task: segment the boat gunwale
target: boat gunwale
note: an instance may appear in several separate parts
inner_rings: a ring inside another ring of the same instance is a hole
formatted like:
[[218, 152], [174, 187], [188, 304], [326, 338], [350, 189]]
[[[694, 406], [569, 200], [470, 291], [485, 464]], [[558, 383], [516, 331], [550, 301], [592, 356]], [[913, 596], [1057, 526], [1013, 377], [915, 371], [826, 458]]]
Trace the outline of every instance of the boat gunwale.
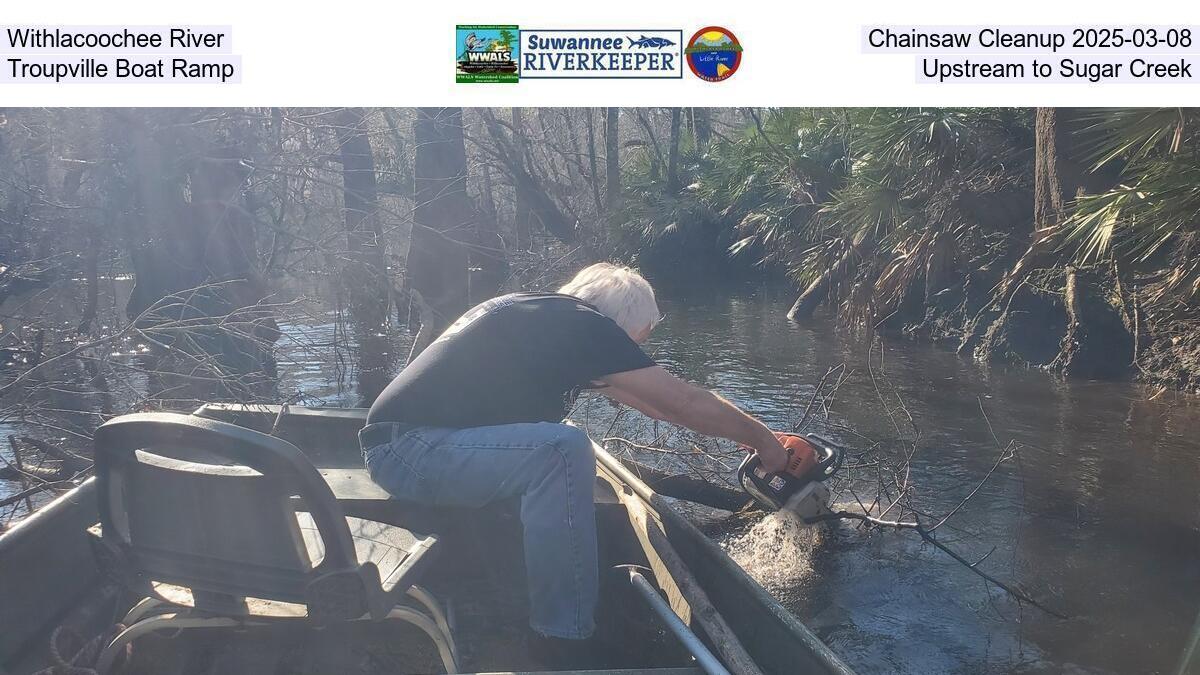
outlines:
[[614, 480], [614, 490], [621, 484], [628, 486], [645, 505], [647, 509], [661, 520], [669, 540], [675, 539], [683, 533], [719, 566], [725, 574], [729, 574], [759, 608], [767, 612], [801, 643], [829, 673], [840, 675], [854, 675], [854, 671], [806, 626], [785, 608], [723, 550], [652, 488], [639, 478], [614, 456], [602, 447], [593, 443], [599, 468]]

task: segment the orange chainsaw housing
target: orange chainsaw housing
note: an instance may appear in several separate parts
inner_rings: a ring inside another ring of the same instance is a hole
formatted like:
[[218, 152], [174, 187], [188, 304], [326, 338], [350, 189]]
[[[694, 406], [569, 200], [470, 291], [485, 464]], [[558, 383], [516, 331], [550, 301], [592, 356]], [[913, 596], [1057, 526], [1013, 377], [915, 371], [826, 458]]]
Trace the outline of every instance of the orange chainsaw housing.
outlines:
[[[788, 433], [774, 432], [777, 438], [788, 454], [788, 460], [783, 470], [777, 473], [768, 473], [763, 469], [760, 458], [749, 448], [745, 448], [748, 453], [738, 469], [738, 482], [760, 505], [771, 510], [779, 510], [785, 507], [789, 500], [815, 481], [820, 482], [832, 477], [840, 468], [844, 454], [841, 448], [816, 435], [804, 436]], [[828, 489], [818, 488], [828, 495]]]
[[819, 461], [818, 450], [814, 445], [801, 436], [794, 434], [779, 432], [775, 432], [776, 437], [788, 452], [789, 460], [785, 472], [797, 478], [804, 478], [817, 466]]

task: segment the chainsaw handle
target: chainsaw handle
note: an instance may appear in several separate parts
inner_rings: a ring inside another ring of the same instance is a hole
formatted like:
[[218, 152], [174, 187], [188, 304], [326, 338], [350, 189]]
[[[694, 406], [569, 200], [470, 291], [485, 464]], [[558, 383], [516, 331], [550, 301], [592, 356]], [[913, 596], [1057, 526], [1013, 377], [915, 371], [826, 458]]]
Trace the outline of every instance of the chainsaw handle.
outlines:
[[843, 448], [819, 436], [810, 434], [805, 436], [806, 440], [817, 446], [826, 456], [817, 462], [817, 468], [820, 475], [816, 480], [823, 481], [833, 476], [842, 466], [844, 459], [845, 452]]
[[783, 503], [768, 491], [757, 484], [754, 474], [761, 464], [761, 460], [754, 452], [750, 451], [740, 464], [737, 473], [738, 481], [742, 488], [746, 492], [761, 505], [776, 511], [782, 509]]

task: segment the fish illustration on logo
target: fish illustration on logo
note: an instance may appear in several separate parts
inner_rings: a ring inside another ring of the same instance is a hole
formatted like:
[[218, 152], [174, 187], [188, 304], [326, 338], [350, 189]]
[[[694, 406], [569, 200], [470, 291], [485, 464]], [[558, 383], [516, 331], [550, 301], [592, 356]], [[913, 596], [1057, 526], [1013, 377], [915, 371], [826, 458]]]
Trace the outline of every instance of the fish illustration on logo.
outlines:
[[682, 30], [641, 27], [608, 29], [561, 29], [545, 28], [521, 30], [518, 41], [521, 52], [519, 61], [520, 79], [681, 79], [684, 69], [682, 48], [685, 36]]
[[625, 38], [629, 41], [631, 48], [635, 47], [644, 49], [647, 48], [660, 48], [674, 46], [676, 43], [666, 38], [660, 37], [648, 37], [642, 35], [636, 40], [629, 37]]

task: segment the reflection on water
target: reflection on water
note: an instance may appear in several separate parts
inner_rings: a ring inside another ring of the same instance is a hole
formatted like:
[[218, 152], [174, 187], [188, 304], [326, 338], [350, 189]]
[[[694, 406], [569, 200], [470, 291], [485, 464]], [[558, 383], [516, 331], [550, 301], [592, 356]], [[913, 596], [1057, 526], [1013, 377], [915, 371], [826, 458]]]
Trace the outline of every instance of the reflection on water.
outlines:
[[[280, 377], [278, 388], [281, 400], [315, 406], [349, 407], [354, 405], [355, 398], [349, 368], [350, 346], [330, 311], [323, 317], [316, 315], [308, 321], [288, 321], [279, 323], [281, 337], [276, 346], [278, 372]], [[321, 317], [329, 322], [320, 322]]]
[[[1024, 443], [1017, 461], [1005, 463], [940, 535], [974, 560], [992, 552], [983, 565], [999, 578], [1008, 579], [1075, 618], [1063, 622], [1016, 603], [913, 535], [890, 532], [865, 533], [848, 525], [824, 532], [811, 552], [808, 540], [773, 529], [757, 537], [776, 556], [797, 556], [812, 572], [763, 580], [846, 661], [863, 672], [1173, 672], [1200, 603], [1200, 500], [1196, 499], [1200, 476], [1200, 409], [1194, 399], [1167, 394], [1148, 402], [1153, 392], [1139, 385], [1061, 380], [1039, 373], [992, 368], [986, 373], [973, 363], [929, 345], [890, 340], [883, 355], [884, 370], [921, 429], [923, 438], [911, 469], [925, 507], [938, 514], [953, 508], [992, 466], [998, 451], [980, 410], [981, 401], [998, 438]], [[651, 342], [656, 360], [677, 373], [712, 388], [782, 428], [829, 366], [844, 362], [857, 372], [840, 387], [830, 420], [877, 439], [895, 436], [865, 369], [867, 345], [839, 336], [828, 325], [795, 326], [783, 318], [790, 298], [769, 290], [663, 301], [666, 318]], [[853, 447], [857, 441], [820, 420], [813, 428]], [[733, 544], [743, 546], [753, 538], [734, 534]]]

